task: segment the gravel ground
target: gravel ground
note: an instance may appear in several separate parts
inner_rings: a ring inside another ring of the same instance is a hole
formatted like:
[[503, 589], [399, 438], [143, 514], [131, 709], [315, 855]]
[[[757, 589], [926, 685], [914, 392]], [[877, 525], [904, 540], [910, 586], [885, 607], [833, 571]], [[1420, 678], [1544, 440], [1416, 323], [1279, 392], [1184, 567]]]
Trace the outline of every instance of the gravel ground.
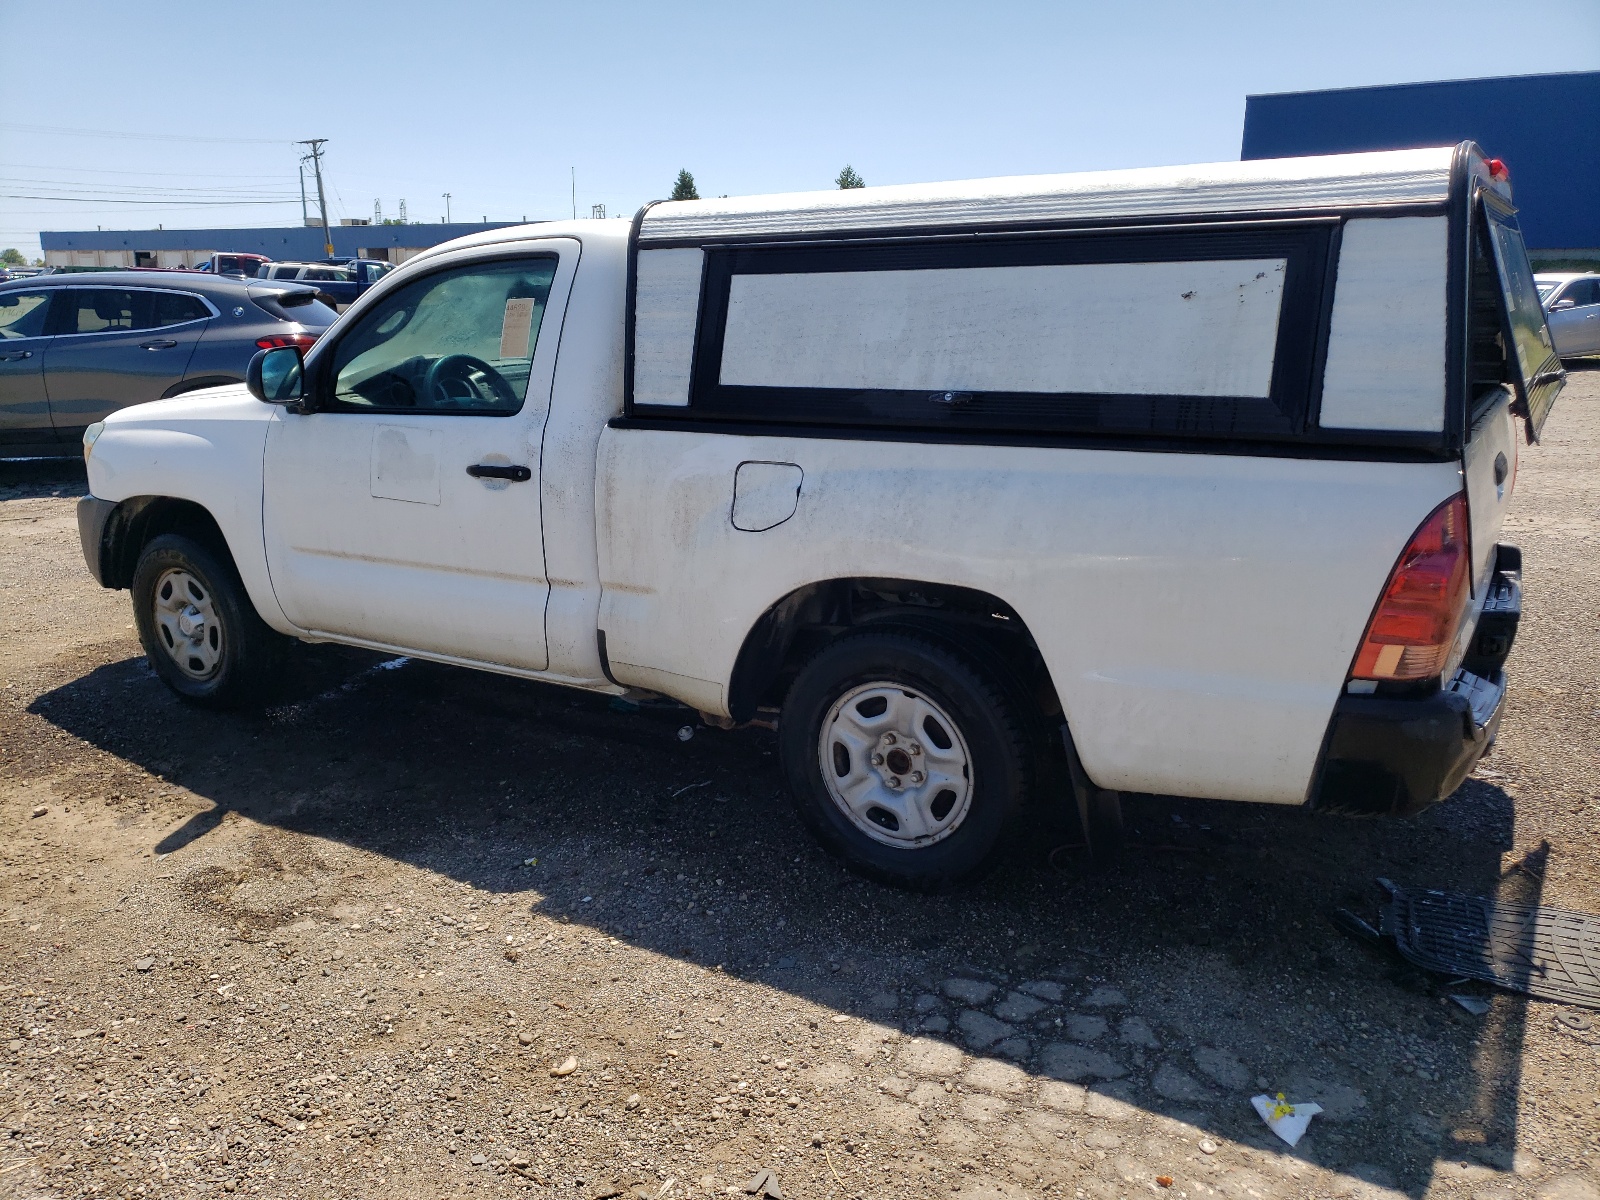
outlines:
[[[770, 734], [758, 729], [677, 736], [689, 714], [335, 648], [306, 649], [283, 704], [261, 715], [217, 717], [178, 705], [141, 662], [125, 595], [95, 588], [81, 564], [71, 504], [84, 485], [75, 466], [0, 465], [0, 1195], [27, 1197], [696, 1197], [735, 1191], [771, 1168], [785, 1197], [1475, 1197], [1600, 1199], [1600, 1015], [1432, 978], [1336, 932], [1326, 915], [1337, 904], [1376, 914], [1375, 876], [1600, 912], [1600, 708], [1600, 369], [1576, 371], [1538, 449], [1524, 449], [1509, 539], [1526, 549], [1526, 611], [1499, 748], [1451, 801], [1412, 821], [1361, 821], [1149, 796], [1129, 803], [1134, 846], [1116, 870], [1089, 872], [1051, 826], [987, 884], [954, 898], [904, 896], [849, 877], [811, 844], [786, 806]], [[1262, 1127], [1247, 1098], [1277, 1090], [1325, 1108], [1293, 1151]], [[1488, 1000], [1481, 1017], [1449, 1001], [1450, 991]]]

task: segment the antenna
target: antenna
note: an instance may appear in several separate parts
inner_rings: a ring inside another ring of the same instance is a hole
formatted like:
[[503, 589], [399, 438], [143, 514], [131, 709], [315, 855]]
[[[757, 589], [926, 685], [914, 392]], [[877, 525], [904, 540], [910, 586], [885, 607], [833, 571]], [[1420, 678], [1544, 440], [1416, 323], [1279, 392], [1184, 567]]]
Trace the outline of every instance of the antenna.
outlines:
[[407, 208], [405, 198], [399, 200], [398, 220], [402, 224], [407, 224]]
[[606, 206], [602, 203], [600, 204], [595, 204], [591, 206], [591, 219], [606, 219]]
[[373, 222], [374, 225], [381, 225], [383, 222], [381, 204], [381, 199], [375, 198]]

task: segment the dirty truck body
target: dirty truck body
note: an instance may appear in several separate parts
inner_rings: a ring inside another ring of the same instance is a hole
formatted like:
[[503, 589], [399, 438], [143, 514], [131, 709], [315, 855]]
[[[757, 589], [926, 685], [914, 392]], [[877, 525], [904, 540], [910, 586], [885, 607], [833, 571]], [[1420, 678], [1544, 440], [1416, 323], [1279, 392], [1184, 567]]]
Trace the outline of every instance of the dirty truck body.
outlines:
[[264, 351], [250, 383], [120, 411], [86, 439], [91, 493], [79, 510], [87, 561], [103, 585], [130, 588], [150, 658], [173, 687], [198, 702], [241, 703], [260, 689], [284, 637], [371, 647], [608, 693], [662, 692], [725, 724], [776, 715], [785, 768], [803, 817], [828, 846], [869, 875], [925, 888], [957, 882], [990, 865], [1038, 792], [1070, 779], [1082, 802], [1130, 791], [1360, 811], [1409, 812], [1450, 794], [1495, 737], [1519, 606], [1520, 555], [1497, 541], [1522, 438], [1534, 439], [1560, 385], [1502, 169], [1468, 144], [1454, 148], [649, 205], [632, 221], [579, 221], [488, 231], [421, 254], [364, 295], [309, 352]]

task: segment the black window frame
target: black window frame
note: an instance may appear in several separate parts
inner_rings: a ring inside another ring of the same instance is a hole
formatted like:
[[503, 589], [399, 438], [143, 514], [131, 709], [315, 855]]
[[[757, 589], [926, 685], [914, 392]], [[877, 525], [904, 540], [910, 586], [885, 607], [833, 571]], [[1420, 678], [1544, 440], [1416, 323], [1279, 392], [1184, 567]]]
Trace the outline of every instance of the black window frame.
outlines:
[[[878, 238], [838, 239], [824, 242], [770, 241], [707, 245], [688, 406], [630, 405], [630, 416], [785, 426], [831, 426], [955, 432], [1272, 440], [1304, 437], [1314, 429], [1340, 219], [1332, 216], [1277, 220]], [[928, 391], [732, 387], [718, 380], [731, 281], [736, 274], [1259, 259], [1285, 258], [1287, 265], [1269, 397], [1146, 396], [1124, 393], [986, 393], [954, 405], [935, 403]]]

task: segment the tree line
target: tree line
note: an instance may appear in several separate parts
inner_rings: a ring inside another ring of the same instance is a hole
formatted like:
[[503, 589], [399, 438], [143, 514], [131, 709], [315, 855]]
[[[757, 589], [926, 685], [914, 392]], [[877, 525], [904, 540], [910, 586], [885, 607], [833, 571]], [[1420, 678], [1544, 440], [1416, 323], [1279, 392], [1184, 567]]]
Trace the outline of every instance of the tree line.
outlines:
[[[668, 198], [672, 201], [695, 200], [701, 199], [692, 173], [686, 169], [680, 169]], [[840, 190], [861, 188], [866, 186], [864, 179], [856, 172], [850, 164], [846, 164], [833, 181]]]

